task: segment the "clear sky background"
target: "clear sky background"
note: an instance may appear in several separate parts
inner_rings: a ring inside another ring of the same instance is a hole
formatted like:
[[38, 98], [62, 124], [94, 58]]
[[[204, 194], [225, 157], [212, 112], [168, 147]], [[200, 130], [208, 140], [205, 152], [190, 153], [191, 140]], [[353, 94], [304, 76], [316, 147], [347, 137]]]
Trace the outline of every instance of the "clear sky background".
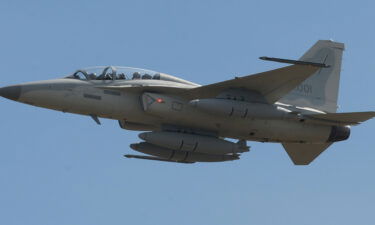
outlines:
[[[187, 224], [255, 224], [260, 225], [375, 224], [375, 146], [374, 141], [375, 119], [352, 129], [352, 135], [348, 141], [336, 143], [310, 166], [297, 167], [292, 164], [280, 144], [249, 143], [253, 148], [238, 161], [209, 164], [186, 165], [123, 158], [123, 154], [133, 153], [128, 144], [138, 142], [137, 133], [120, 129], [116, 121], [102, 120], [103, 126], [98, 126], [89, 117], [57, 112], [22, 104], [0, 98], [0, 225], [54, 225]], [[98, 1], [92, 0], [34, 1], [1, 0], [0, 5], [0, 86], [61, 77], [83, 67], [99, 65], [120, 65], [146, 68], [179, 76], [197, 83], [207, 84], [284, 66], [280, 64], [258, 60], [263, 55], [296, 59], [319, 39], [331, 39], [345, 43], [347, 48], [344, 54], [340, 94], [340, 111], [360, 111], [375, 110], [374, 90], [375, 78], [375, 1], [329, 1], [325, 0], [305, 1], [130, 1]]]

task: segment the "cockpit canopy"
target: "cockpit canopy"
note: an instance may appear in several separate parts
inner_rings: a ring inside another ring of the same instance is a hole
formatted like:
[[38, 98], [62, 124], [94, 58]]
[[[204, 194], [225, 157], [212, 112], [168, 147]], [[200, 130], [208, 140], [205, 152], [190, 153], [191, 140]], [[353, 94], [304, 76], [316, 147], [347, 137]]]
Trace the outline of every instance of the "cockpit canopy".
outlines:
[[98, 67], [93, 67], [82, 69], [77, 70], [72, 74], [64, 78], [72, 79], [87, 80], [85, 81], [92, 80], [131, 80], [142, 79], [147, 80], [147, 79], [168, 81], [181, 83], [189, 85], [198, 86], [197, 84], [178, 78], [174, 76], [145, 69], [135, 68], [130, 67], [110, 66], [96, 66]]
[[154, 71], [136, 68], [127, 67], [111, 66], [99, 66], [97, 67], [93, 67], [82, 69], [76, 70], [73, 74], [66, 77], [67, 78], [85, 80], [119, 80], [140, 79], [153, 79], [160, 80], [160, 73]]

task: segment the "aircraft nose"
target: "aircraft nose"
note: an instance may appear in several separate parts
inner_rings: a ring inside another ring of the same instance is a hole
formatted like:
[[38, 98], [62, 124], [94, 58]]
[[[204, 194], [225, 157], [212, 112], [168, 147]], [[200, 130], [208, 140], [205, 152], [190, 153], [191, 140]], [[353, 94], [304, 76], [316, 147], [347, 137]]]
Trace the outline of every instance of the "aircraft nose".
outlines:
[[14, 86], [9, 86], [1, 88], [0, 89], [0, 96], [16, 101], [18, 100], [21, 94], [21, 86], [19, 85], [12, 85]]

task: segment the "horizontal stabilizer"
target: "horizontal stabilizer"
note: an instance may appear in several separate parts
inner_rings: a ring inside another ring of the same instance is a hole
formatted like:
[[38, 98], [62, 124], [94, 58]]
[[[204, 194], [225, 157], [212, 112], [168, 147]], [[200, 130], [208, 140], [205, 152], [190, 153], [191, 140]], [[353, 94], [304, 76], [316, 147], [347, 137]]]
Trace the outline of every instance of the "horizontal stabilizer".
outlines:
[[212, 84], [191, 89], [187, 91], [187, 93], [191, 99], [208, 98], [212, 98], [229, 89], [243, 89], [257, 92], [265, 97], [268, 103], [274, 103], [295, 88], [302, 82], [320, 69], [322, 68], [319, 67], [308, 65], [294, 65], [285, 67], [252, 75], [241, 77], [237, 77], [234, 79]]
[[307, 165], [309, 164], [316, 158], [333, 143], [314, 144], [292, 143], [283, 143], [282, 145], [295, 165]]
[[332, 122], [343, 125], [355, 125], [375, 117], [375, 111], [372, 111], [368, 112], [359, 112], [339, 113], [334, 113], [320, 114], [308, 115], [308, 117], [310, 117], [314, 119], [323, 120], [328, 122]]

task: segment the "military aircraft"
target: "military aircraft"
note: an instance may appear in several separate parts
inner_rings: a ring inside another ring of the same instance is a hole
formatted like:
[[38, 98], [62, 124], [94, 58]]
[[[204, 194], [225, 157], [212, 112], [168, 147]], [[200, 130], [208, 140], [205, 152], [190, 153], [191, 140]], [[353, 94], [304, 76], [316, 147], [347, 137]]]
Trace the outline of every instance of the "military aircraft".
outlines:
[[[298, 60], [264, 57], [259, 59], [291, 64], [291, 65], [277, 69], [203, 86], [174, 76], [149, 70], [118, 66], [96, 67], [78, 70], [68, 76], [58, 79], [25, 83], [1, 88], [0, 95], [12, 100], [40, 107], [66, 112], [87, 115], [93, 118], [96, 123], [100, 124], [99, 117], [118, 120], [120, 127], [128, 130], [147, 131], [139, 134], [142, 142], [129, 145], [132, 149], [146, 155], [124, 155], [129, 158], [133, 158], [183, 163], [206, 162], [219, 162], [239, 159], [240, 154], [249, 151], [246, 141], [268, 142], [281, 143], [295, 165], [307, 165], [334, 142], [346, 140], [350, 134], [350, 126], [359, 124], [375, 116], [375, 111], [363, 112], [337, 113], [337, 105], [342, 55], [345, 44], [321, 39], [314, 45]], [[237, 143], [227, 139], [238, 139]]]

